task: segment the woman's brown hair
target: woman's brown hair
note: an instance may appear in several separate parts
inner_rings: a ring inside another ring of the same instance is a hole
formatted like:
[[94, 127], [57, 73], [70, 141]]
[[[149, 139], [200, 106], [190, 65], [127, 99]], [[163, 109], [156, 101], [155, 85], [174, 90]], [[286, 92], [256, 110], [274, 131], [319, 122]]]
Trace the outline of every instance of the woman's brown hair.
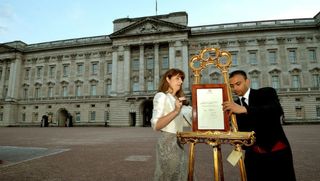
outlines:
[[[162, 77], [160, 81], [159, 87], [158, 90], [159, 92], [163, 92], [166, 93], [169, 89], [169, 84], [166, 79], [168, 77], [170, 79], [174, 76], [179, 75], [181, 77], [182, 81], [183, 81], [185, 77], [185, 73], [182, 70], [173, 68], [165, 72], [165, 73]], [[183, 97], [184, 95], [183, 89], [181, 88], [176, 94], [177, 97]]]

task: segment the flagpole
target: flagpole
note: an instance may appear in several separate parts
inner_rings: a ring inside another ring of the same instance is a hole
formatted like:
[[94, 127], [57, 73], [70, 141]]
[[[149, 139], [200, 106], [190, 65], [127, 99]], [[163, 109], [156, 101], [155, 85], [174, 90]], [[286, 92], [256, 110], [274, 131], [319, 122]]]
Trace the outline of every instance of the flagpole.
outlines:
[[157, 0], [155, 0], [155, 4], [156, 16], [157, 14]]

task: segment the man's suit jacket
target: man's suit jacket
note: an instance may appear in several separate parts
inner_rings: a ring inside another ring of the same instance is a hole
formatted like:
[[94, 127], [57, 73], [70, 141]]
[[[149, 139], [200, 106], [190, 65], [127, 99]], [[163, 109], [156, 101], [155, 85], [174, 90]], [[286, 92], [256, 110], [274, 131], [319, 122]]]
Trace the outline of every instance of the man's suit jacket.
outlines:
[[[256, 145], [268, 151], [270, 151], [275, 144], [279, 141], [281, 141], [289, 147], [289, 144], [282, 127], [280, 119], [283, 115], [283, 110], [280, 103], [275, 89], [269, 87], [257, 89], [250, 89], [249, 100], [249, 105], [247, 108], [247, 114], [236, 114], [239, 131], [254, 131], [256, 138]], [[240, 104], [239, 100], [236, 101], [236, 103]]]

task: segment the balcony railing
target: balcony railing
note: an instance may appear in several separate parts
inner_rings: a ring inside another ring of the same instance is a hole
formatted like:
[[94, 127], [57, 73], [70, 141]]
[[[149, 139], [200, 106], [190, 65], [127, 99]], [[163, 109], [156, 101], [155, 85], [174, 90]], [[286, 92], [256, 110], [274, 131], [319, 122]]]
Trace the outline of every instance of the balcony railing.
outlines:
[[244, 30], [250, 28], [257, 28], [274, 27], [293, 26], [313, 25], [316, 25], [316, 20], [312, 18], [305, 18], [303, 19], [295, 19], [275, 20], [260, 21], [252, 22], [242, 22], [238, 23], [220, 24], [203, 26], [199, 26], [191, 27], [191, 31], [195, 33], [199, 32], [216, 31], [240, 29]]

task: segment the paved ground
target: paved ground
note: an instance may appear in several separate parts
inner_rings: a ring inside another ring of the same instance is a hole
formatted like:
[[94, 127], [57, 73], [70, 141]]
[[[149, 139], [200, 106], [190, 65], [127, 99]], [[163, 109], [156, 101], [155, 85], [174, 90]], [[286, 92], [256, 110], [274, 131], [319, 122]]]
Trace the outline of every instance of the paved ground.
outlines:
[[[48, 128], [0, 128], [0, 159], [2, 162], [0, 165], [0, 180], [3, 181], [113, 181], [145, 181], [152, 180], [155, 162], [155, 145], [158, 134], [150, 128], [138, 127], [134, 128], [130, 127], [124, 128], [102, 127], [83, 127], [61, 128], [50, 127]], [[320, 178], [320, 134], [319, 136], [320, 125], [289, 125], [284, 127], [293, 149], [295, 167], [298, 181], [318, 181]], [[212, 157], [211, 147], [203, 144], [196, 145], [196, 163], [195, 168], [198, 180], [199, 181], [213, 180]], [[238, 167], [233, 167], [228, 163], [224, 161], [224, 175], [226, 181], [235, 181], [239, 180], [239, 171]], [[222, 150], [224, 160], [231, 151], [231, 147], [227, 145], [223, 145]]]

